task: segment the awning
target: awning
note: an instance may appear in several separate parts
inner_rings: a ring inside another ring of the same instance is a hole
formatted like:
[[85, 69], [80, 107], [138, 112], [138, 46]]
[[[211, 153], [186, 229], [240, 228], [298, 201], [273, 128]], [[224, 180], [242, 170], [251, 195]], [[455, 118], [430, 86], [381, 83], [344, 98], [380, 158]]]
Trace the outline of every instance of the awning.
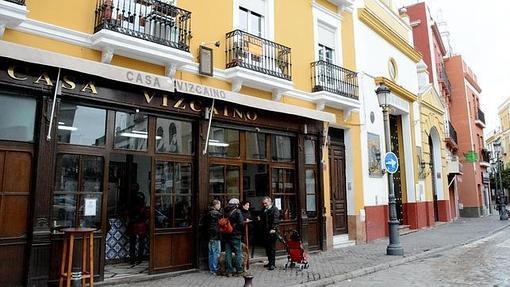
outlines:
[[259, 109], [298, 116], [331, 123], [336, 122], [336, 116], [331, 113], [309, 109], [289, 104], [264, 99], [185, 81], [179, 80], [173, 80], [168, 77], [93, 61], [35, 48], [0, 40], [0, 56], [27, 62], [50, 66], [97, 76], [108, 79], [140, 86], [148, 88], [172, 92], [176, 91], [224, 101]]

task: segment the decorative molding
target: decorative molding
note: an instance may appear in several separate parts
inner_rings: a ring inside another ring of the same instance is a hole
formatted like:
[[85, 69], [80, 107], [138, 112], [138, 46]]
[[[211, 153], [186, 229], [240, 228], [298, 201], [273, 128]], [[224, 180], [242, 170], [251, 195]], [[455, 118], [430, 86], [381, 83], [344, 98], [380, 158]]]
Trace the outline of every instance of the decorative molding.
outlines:
[[28, 11], [25, 5], [21, 5], [7, 1], [0, 1], [0, 23], [6, 26], [4, 27], [13, 28], [19, 25], [27, 19], [27, 15]]
[[242, 80], [238, 79], [234, 79], [231, 83], [231, 91], [236, 92], [240, 92], [240, 91], [242, 87]]
[[391, 44], [407, 56], [417, 64], [422, 58], [422, 54], [419, 52], [404, 39], [398, 34], [390, 27], [386, 24], [376, 15], [370, 10], [366, 8], [359, 8], [358, 11], [358, 16], [360, 20]]
[[257, 89], [270, 92], [274, 94], [274, 90], [278, 91], [277, 93], [282, 94], [288, 91], [293, 90], [293, 82], [275, 77], [265, 74], [250, 70], [245, 68], [237, 67], [225, 69], [225, 80], [230, 81], [235, 88], [240, 90], [239, 85], [246, 86]]
[[165, 75], [168, 77], [173, 79], [175, 75], [177, 69], [177, 65], [173, 63], [169, 64], [166, 64], [165, 67]]
[[283, 95], [283, 92], [285, 91], [278, 89], [273, 89], [272, 94], [272, 99], [275, 101], [280, 102]]
[[[333, 22], [331, 20], [335, 21], [341, 21], [343, 20], [342, 16], [338, 13], [336, 13], [326, 8], [319, 4], [315, 1], [313, 1], [312, 4], [312, 8], [316, 9], [316, 10], [331, 19], [330, 21], [326, 21], [329, 23]], [[326, 20], [321, 17], [320, 19], [324, 21], [324, 20]]]
[[91, 34], [85, 33], [46, 23], [28, 18], [22, 23], [18, 26], [13, 29], [15, 30], [31, 34], [38, 36], [44, 37], [50, 39], [64, 42], [70, 44], [90, 48], [91, 44]]
[[409, 102], [413, 102], [417, 100], [417, 96], [413, 93], [391, 80], [384, 77], [377, 77], [373, 80], [375, 80], [376, 85], [384, 84], [386, 86], [391, 90], [391, 92], [397, 95], [403, 99]]
[[105, 48], [102, 50], [101, 61], [101, 62], [106, 64], [110, 64], [114, 54], [114, 50], [110, 48]]

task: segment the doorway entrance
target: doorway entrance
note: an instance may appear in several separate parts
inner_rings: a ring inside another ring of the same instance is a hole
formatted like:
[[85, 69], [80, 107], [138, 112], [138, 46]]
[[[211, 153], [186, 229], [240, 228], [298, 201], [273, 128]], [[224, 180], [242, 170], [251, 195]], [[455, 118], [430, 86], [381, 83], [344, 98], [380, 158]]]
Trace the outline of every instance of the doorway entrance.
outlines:
[[[402, 186], [402, 175], [401, 171], [403, 168], [403, 160], [400, 161], [400, 166], [397, 170], [393, 175], [394, 190], [396, 202], [397, 219], [401, 225], [404, 221], [403, 197]], [[399, 159], [404, 159], [401, 152], [402, 143], [400, 139], [401, 139], [400, 116], [390, 115], [390, 134], [391, 150]]]
[[109, 167], [107, 203], [107, 222], [105, 256], [105, 279], [118, 278], [148, 273], [150, 248], [149, 250], [150, 234], [149, 222], [151, 199], [151, 158], [148, 156], [128, 154], [112, 154], [110, 158]]
[[345, 155], [344, 134], [342, 129], [330, 129], [329, 133], [331, 141], [329, 153], [330, 171], [331, 201], [331, 210], [333, 222], [333, 235], [348, 234], [347, 213], [347, 204], [346, 187], [345, 183], [346, 179], [345, 166]]
[[435, 163], [435, 151], [436, 147], [434, 145], [431, 135], [429, 135], [428, 140], [429, 144], [430, 164], [432, 182], [433, 202], [434, 214], [434, 218], [435, 222], [439, 221], [438, 195], [436, 177], [436, 167], [434, 163]]

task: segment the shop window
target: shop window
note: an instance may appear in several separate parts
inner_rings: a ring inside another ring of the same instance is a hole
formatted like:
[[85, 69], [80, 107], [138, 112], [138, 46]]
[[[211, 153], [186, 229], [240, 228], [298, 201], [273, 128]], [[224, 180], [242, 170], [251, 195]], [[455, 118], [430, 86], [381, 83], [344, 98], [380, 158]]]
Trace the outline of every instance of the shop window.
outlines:
[[272, 149], [272, 160], [280, 162], [290, 162], [294, 160], [294, 139], [288, 136], [272, 135], [272, 139], [271, 143]]
[[280, 215], [282, 220], [292, 220], [297, 218], [297, 201], [296, 192], [294, 186], [295, 173], [294, 170], [290, 169], [274, 168], [272, 171], [272, 180], [271, 184], [272, 192], [274, 199], [274, 203], [276, 207], [280, 210]]
[[192, 188], [192, 169], [190, 163], [180, 163], [157, 161], [155, 179], [156, 183], [155, 228], [164, 228], [187, 227], [191, 226]]
[[258, 160], [262, 160], [266, 159], [266, 134], [262, 133], [260, 133], [246, 132], [246, 158], [249, 159]]
[[239, 145], [239, 131], [231, 129], [222, 128], [216, 127], [212, 127], [210, 132], [210, 136], [208, 146], [208, 151], [210, 156], [221, 157], [226, 157], [235, 158], [239, 157], [240, 146]]
[[120, 149], [127, 149], [132, 150], [147, 151], [148, 125], [148, 119], [147, 115], [140, 113], [135, 113], [115, 112], [115, 136], [114, 147]]
[[53, 199], [53, 228], [72, 227], [91, 227], [100, 229], [101, 225], [101, 203], [103, 183], [103, 173], [104, 161], [102, 157], [82, 155], [66, 154], [58, 154], [56, 162], [56, 170]]
[[6, 140], [30, 142], [34, 142], [34, 131], [36, 111], [36, 100], [31, 98], [16, 96], [0, 95], [0, 140]]
[[309, 218], [313, 218], [317, 217], [317, 213], [316, 192], [316, 175], [314, 170], [312, 169], [306, 169], [305, 174], [305, 178], [306, 200], [306, 207], [307, 215]]
[[240, 198], [240, 169], [238, 166], [222, 165], [211, 165], [209, 168], [209, 200], [217, 199], [221, 201], [223, 205], [226, 205], [231, 198]]
[[164, 153], [189, 154], [193, 154], [193, 134], [192, 123], [183, 121], [168, 119], [158, 118], [156, 124], [156, 151]]
[[81, 145], [96, 146], [104, 146], [105, 140], [106, 110], [88, 107], [65, 102], [60, 105], [57, 135], [59, 143], [65, 143]]
[[315, 144], [316, 146], [316, 141], [308, 139], [304, 141], [305, 153], [305, 164], [315, 164], [316, 162], [316, 151]]

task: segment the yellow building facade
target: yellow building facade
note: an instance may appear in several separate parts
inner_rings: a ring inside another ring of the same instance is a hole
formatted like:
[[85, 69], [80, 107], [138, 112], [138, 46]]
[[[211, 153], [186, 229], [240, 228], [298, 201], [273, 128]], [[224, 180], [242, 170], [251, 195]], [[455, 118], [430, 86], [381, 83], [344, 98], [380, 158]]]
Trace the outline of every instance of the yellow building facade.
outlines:
[[[211, 199], [219, 199], [224, 206], [233, 197], [252, 202], [250, 212], [258, 216], [262, 197], [270, 196], [281, 213], [280, 233], [286, 237], [294, 228], [301, 233], [305, 244], [311, 250], [329, 249], [336, 245], [366, 240], [362, 211], [364, 207], [362, 171], [360, 105], [354, 44], [353, 1], [230, 0], [207, 3], [201, 1], [111, 0], [61, 1], [0, 0], [0, 96], [9, 119], [0, 129], [0, 152], [5, 164], [15, 166], [16, 175], [0, 169], [5, 182], [1, 194], [14, 190], [14, 205], [0, 207], [1, 226], [15, 208], [21, 220], [9, 223], [9, 228], [0, 230], [0, 257], [19, 259], [10, 266], [0, 267], [0, 286], [7, 282], [23, 285], [44, 286], [59, 279], [64, 227], [90, 227], [95, 229], [95, 280], [109, 280], [111, 267], [120, 262], [138, 259], [146, 262], [150, 274], [201, 267], [204, 257], [203, 219]], [[146, 210], [147, 218], [135, 224], [132, 211]], [[18, 110], [29, 117], [28, 123], [8, 113]], [[260, 238], [254, 238], [255, 253], [261, 252]], [[137, 246], [128, 243], [136, 232]]]

